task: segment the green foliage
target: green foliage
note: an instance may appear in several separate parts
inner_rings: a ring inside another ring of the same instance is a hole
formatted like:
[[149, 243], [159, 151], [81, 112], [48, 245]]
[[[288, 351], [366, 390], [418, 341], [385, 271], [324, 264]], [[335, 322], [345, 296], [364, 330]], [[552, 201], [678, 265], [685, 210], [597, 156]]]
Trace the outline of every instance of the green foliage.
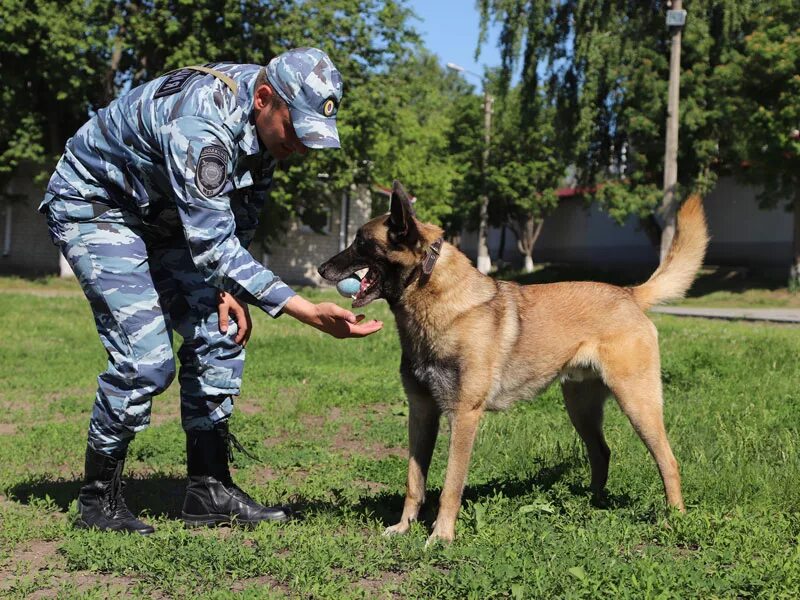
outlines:
[[759, 3], [748, 26], [748, 32], [740, 46], [729, 55], [728, 62], [719, 70], [727, 90], [721, 100], [731, 123], [737, 124], [725, 131], [725, 145], [730, 163], [739, 167], [735, 172], [742, 180], [764, 187], [760, 199], [764, 207], [773, 207], [786, 198], [793, 203], [800, 188], [800, 135], [792, 135], [800, 126], [800, 12], [800, 5], [790, 0], [780, 0], [767, 3]]
[[93, 0], [54, 1], [50, 0], [10, 0], [0, 4], [0, 70], [3, 74], [0, 95], [0, 189], [4, 189], [11, 176], [21, 164], [28, 163], [43, 174], [62, 150], [64, 141], [85, 121], [87, 111], [102, 94], [105, 74], [103, 50], [110, 33], [110, 25], [104, 21], [101, 14], [106, 3]]
[[565, 155], [561, 153], [554, 122], [555, 110], [542, 94], [526, 100], [522, 85], [499, 96], [495, 112], [490, 163], [487, 175], [490, 204], [490, 215], [496, 224], [508, 224], [517, 237], [519, 251], [529, 258], [545, 216], [554, 210], [558, 202], [557, 189], [562, 182], [568, 166], [565, 162]]
[[[552, 86], [561, 138], [580, 184], [620, 223], [629, 215], [645, 216], [651, 213], [658, 202], [662, 185], [668, 73], [669, 33], [665, 25], [666, 1], [628, 3], [611, 0], [546, 2], [542, 0], [478, 0], [484, 31], [489, 22], [498, 22], [504, 27], [500, 42], [506, 82], [517, 64], [522, 63], [523, 81], [527, 73], [536, 72]], [[683, 33], [681, 67], [680, 145], [678, 159], [679, 185], [686, 190], [696, 190], [706, 194], [713, 186], [720, 161], [720, 142], [730, 129], [730, 116], [724, 108], [724, 69], [742, 38], [752, 3], [729, 0], [693, 0], [683, 3], [689, 14]], [[541, 93], [537, 87], [523, 85], [523, 94], [534, 100]]]

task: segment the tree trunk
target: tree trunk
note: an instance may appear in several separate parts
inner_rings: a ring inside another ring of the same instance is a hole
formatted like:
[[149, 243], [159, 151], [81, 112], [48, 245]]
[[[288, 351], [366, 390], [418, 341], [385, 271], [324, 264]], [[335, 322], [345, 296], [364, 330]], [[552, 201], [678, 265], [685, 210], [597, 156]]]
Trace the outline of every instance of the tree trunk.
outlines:
[[537, 220], [533, 215], [528, 215], [520, 227], [511, 226], [512, 231], [517, 235], [518, 240], [517, 245], [520, 252], [524, 257], [524, 272], [528, 273], [532, 272], [534, 268], [534, 264], [532, 260], [532, 252], [543, 226], [543, 219]]
[[793, 253], [788, 286], [791, 291], [796, 292], [800, 291], [800, 186], [795, 190], [795, 197], [793, 211], [794, 220], [793, 243]]
[[525, 256], [524, 263], [524, 271], [525, 273], [529, 273], [533, 272], [534, 268], [534, 264], [532, 258], [533, 257], [529, 254]]

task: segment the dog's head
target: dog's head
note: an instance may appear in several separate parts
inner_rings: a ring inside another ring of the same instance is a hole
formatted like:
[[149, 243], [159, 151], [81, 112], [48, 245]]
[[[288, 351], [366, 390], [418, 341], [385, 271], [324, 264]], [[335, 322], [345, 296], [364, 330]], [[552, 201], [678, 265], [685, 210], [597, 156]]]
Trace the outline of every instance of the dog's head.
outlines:
[[417, 220], [409, 198], [401, 184], [395, 180], [392, 191], [390, 213], [373, 219], [359, 228], [354, 240], [350, 246], [321, 265], [318, 271], [325, 280], [336, 283], [348, 277], [356, 271], [368, 268], [353, 302], [353, 307], [361, 307], [379, 298], [384, 298], [392, 305], [399, 300], [405, 288], [421, 266], [426, 250], [432, 241], [441, 236], [442, 232], [437, 226], [422, 223]]

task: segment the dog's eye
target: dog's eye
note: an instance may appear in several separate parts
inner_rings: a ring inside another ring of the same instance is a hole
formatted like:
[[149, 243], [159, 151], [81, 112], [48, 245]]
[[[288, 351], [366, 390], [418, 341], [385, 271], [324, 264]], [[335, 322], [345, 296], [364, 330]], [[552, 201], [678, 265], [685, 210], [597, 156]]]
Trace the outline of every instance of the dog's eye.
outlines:
[[367, 245], [368, 245], [366, 241], [363, 237], [357, 235], [356, 240], [356, 250], [359, 251], [364, 251], [367, 249]]

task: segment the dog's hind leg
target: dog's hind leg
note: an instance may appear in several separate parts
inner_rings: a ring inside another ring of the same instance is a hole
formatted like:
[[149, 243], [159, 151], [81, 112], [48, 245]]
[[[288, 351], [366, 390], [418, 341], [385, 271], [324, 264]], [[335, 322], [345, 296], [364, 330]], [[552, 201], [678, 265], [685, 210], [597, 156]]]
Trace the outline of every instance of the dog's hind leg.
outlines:
[[408, 530], [412, 522], [416, 520], [425, 499], [426, 483], [428, 471], [437, 437], [441, 413], [435, 401], [428, 395], [409, 391], [408, 395], [409, 407], [409, 419], [408, 423], [409, 441], [409, 454], [407, 490], [402, 516], [398, 523], [389, 527], [384, 531], [384, 535], [402, 534]]
[[610, 391], [600, 379], [591, 379], [578, 382], [568, 380], [561, 385], [566, 408], [572, 423], [585, 444], [591, 469], [591, 488], [595, 496], [599, 496], [605, 487], [608, 475], [610, 452], [602, 431], [603, 413], [604, 403]]
[[603, 357], [604, 378], [625, 414], [657, 463], [664, 486], [667, 504], [681, 511], [685, 510], [682, 496], [678, 464], [672, 452], [664, 426], [662, 392], [657, 340], [640, 340], [633, 347], [609, 349]]

